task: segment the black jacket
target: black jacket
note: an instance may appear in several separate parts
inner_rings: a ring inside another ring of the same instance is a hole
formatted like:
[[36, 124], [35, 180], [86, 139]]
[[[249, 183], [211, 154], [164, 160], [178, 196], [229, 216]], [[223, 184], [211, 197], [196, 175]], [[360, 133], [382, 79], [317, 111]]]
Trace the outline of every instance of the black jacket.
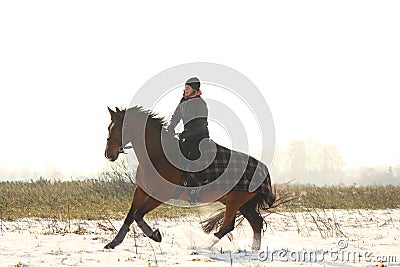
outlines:
[[170, 124], [168, 127], [168, 131], [173, 131], [181, 119], [184, 125], [184, 130], [181, 134], [181, 137], [187, 139], [197, 139], [208, 138], [209, 136], [207, 117], [208, 117], [208, 110], [206, 102], [199, 96], [192, 98], [183, 97], [171, 118]]

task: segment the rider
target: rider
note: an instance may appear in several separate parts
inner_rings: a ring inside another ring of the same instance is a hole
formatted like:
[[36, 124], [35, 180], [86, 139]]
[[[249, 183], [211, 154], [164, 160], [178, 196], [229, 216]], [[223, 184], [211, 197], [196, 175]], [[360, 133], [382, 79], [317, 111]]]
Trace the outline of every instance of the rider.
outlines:
[[[192, 77], [185, 82], [185, 86], [183, 96], [172, 117], [169, 125], [167, 129], [169, 132], [174, 133], [174, 130], [181, 119], [184, 125], [184, 131], [178, 134], [180, 141], [180, 147], [183, 155], [190, 160], [196, 160], [200, 157], [199, 144], [202, 139], [209, 138], [208, 124], [207, 120], [208, 114], [208, 110], [206, 102], [201, 97], [202, 93], [200, 89], [200, 80], [196, 77]], [[190, 186], [196, 186], [201, 185], [202, 182], [196, 177], [190, 176], [186, 178]], [[192, 193], [191, 197], [195, 197]]]

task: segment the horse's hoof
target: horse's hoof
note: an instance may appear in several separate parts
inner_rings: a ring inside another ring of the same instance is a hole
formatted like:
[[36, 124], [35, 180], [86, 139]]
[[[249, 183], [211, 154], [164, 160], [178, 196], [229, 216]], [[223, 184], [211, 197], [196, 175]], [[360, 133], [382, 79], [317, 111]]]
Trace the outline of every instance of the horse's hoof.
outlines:
[[152, 234], [151, 239], [155, 241], [156, 242], [161, 242], [162, 238], [161, 234], [159, 230], [160, 229], [156, 229]]
[[114, 246], [113, 242], [111, 242], [107, 244], [104, 248], [105, 249], [114, 249], [115, 248], [115, 244]]
[[259, 251], [261, 247], [261, 244], [253, 244], [252, 246], [252, 250], [255, 251]]
[[213, 236], [211, 240], [209, 240], [207, 247], [206, 245], [206, 249], [212, 249], [212, 247], [221, 239], [214, 234], [214, 238]]

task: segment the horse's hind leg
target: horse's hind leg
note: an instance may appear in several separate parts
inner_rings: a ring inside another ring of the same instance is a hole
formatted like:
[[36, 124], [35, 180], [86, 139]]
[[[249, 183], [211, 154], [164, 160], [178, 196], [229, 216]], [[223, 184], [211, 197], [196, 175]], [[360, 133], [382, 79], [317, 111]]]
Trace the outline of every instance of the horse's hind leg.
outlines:
[[251, 193], [243, 191], [232, 191], [227, 194], [225, 205], [226, 203], [226, 208], [224, 216], [223, 222], [218, 232], [213, 235], [218, 238], [215, 240], [213, 246], [220, 239], [228, 233], [232, 231], [234, 228], [235, 219], [237, 211], [246, 203], [255, 196], [255, 193]]
[[261, 232], [263, 224], [263, 220], [259, 212], [256, 211], [256, 207], [257, 203], [256, 197], [254, 197], [254, 198], [241, 207], [239, 210], [248, 221], [253, 230], [253, 240], [252, 249], [255, 250], [259, 250], [261, 246]]

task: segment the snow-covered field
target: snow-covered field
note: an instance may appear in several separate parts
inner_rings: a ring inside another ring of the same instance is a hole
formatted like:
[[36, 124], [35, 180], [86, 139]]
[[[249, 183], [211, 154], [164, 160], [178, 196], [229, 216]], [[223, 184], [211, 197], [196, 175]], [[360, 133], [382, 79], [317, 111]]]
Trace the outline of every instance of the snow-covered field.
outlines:
[[[150, 225], [161, 230], [164, 240], [160, 243], [156, 243], [143, 236], [135, 226], [132, 227], [124, 242], [113, 250], [104, 250], [103, 246], [115, 236], [114, 227], [119, 228], [123, 221], [78, 221], [62, 222], [51, 219], [21, 219], [17, 221], [1, 221], [0, 246], [0, 266], [169, 266], [173, 265], [184, 266], [315, 266], [400, 266], [400, 210], [349, 210], [301, 213], [273, 214], [267, 217], [268, 227], [262, 239], [262, 251], [251, 251], [252, 231], [247, 222], [235, 229], [232, 234], [232, 241], [225, 237], [215, 245], [213, 249], [205, 249], [212, 236], [202, 232], [199, 222], [202, 218], [196, 217], [186, 217], [178, 219], [170, 219], [150, 220]], [[380, 265], [379, 260], [387, 261]]]

